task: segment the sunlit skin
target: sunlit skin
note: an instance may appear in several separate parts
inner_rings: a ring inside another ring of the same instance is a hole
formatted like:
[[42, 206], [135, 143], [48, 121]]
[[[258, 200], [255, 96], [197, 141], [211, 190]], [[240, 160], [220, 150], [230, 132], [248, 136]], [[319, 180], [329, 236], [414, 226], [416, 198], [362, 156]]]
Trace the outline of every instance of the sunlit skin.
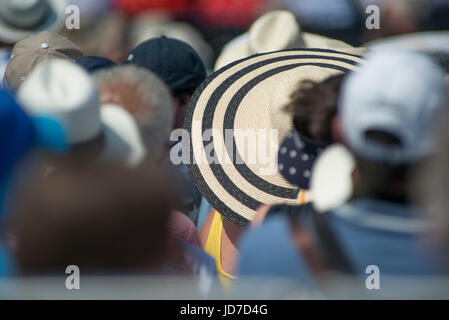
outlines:
[[[225, 218], [224, 217], [223, 224], [223, 229], [221, 243], [221, 263], [223, 268], [225, 272], [230, 274], [234, 274], [236, 265], [239, 257], [238, 243], [245, 230], [239, 226]], [[211, 210], [211, 211], [205, 221], [201, 230], [200, 235], [203, 246], [204, 246], [207, 240], [212, 221], [214, 216], [215, 210]]]

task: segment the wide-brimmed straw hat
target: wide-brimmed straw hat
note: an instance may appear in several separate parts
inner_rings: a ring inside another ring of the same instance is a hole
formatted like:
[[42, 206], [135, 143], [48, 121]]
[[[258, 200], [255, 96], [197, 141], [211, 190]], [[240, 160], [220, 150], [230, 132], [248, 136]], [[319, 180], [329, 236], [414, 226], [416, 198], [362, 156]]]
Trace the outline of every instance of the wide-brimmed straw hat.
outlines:
[[[293, 13], [283, 10], [277, 10], [266, 13], [255, 21], [247, 32], [237, 37], [226, 45], [217, 59], [214, 70], [216, 70], [231, 62], [256, 54], [267, 52], [290, 49], [303, 48], [314, 48], [338, 50], [355, 49], [354, 47], [342, 41], [302, 31], [301, 27]], [[359, 47], [357, 50], [362, 53], [364, 49]]]
[[62, 28], [66, 15], [65, 11], [67, 6], [67, 0], [0, 0], [0, 42], [10, 43], [14, 43], [26, 38], [32, 34], [45, 30], [58, 32]]
[[362, 58], [355, 54], [323, 49], [295, 49], [256, 55], [230, 64], [210, 75], [197, 90], [193, 96], [186, 114], [184, 128], [190, 133], [189, 146], [188, 168], [199, 190], [214, 208], [228, 219], [244, 228], [253, 217], [256, 209], [262, 204], [299, 204], [299, 198], [305, 195], [299, 188], [288, 183], [279, 172], [276, 159], [279, 146], [293, 127], [291, 115], [283, 111], [290, 98], [290, 94], [300, 81], [306, 79], [321, 81], [332, 75], [356, 69]]

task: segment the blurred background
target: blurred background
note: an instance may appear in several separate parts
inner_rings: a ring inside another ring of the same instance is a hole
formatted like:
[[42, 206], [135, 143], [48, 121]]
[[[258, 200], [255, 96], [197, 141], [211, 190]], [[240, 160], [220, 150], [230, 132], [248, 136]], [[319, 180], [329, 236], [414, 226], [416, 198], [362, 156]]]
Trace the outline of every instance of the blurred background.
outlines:
[[[224, 45], [237, 36], [245, 32], [256, 19], [264, 13], [276, 9], [286, 9], [295, 14], [303, 31], [322, 35], [344, 41], [354, 46], [360, 46], [366, 42], [381, 38], [408, 33], [431, 30], [449, 30], [449, 1], [445, 0], [307, 0], [99, 0], [95, 1], [85, 0], [69, 0], [69, 4], [78, 6], [80, 10], [81, 26], [79, 30], [63, 30], [64, 35], [79, 45], [86, 55], [104, 56], [118, 63], [122, 62], [130, 50], [145, 39], [162, 34], [184, 40], [193, 46], [203, 59], [209, 71]], [[380, 10], [380, 29], [367, 30], [365, 23], [371, 12], [366, 13], [366, 8], [370, 5], [377, 5]]]

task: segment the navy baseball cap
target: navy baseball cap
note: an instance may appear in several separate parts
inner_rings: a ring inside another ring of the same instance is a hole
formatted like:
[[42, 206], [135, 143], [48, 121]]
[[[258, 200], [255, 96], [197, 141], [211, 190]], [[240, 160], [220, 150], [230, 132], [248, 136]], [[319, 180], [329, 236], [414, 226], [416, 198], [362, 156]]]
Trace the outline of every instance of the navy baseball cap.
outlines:
[[183, 41], [163, 36], [162, 37], [150, 39], [140, 44], [131, 51], [124, 63], [128, 63], [143, 67], [157, 74], [166, 84], [172, 91], [176, 91], [196, 89], [204, 80], [207, 74], [205, 67], [200, 57], [192, 47]]
[[76, 60], [75, 63], [79, 65], [85, 69], [90, 74], [102, 69], [105, 69], [113, 67], [118, 65], [116, 63], [108, 59], [103, 57], [91, 56], [86, 56], [86, 57]]

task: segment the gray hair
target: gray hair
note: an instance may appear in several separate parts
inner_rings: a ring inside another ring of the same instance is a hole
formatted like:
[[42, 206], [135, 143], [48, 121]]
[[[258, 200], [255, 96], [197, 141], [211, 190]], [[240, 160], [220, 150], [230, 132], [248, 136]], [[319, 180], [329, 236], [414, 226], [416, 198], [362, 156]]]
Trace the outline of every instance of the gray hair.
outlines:
[[132, 114], [137, 123], [142, 136], [143, 141], [148, 149], [148, 154], [158, 157], [162, 155], [169, 140], [170, 133], [173, 127], [174, 115], [172, 96], [168, 88], [158, 76], [148, 70], [132, 65], [122, 65], [96, 72], [94, 78], [97, 84], [102, 104], [113, 104], [120, 105]]

